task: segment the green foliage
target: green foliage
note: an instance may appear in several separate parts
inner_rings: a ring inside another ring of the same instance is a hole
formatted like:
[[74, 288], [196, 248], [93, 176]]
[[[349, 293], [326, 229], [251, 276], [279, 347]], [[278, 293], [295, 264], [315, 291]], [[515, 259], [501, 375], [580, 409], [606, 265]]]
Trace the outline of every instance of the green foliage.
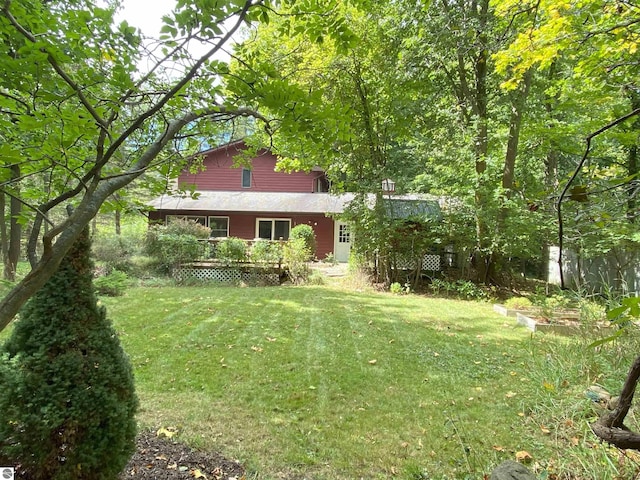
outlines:
[[410, 294], [412, 291], [411, 283], [407, 281], [404, 285], [399, 282], [393, 282], [389, 287], [389, 291], [394, 294]]
[[118, 270], [122, 272], [131, 273], [136, 269], [133, 263], [133, 257], [142, 251], [142, 237], [119, 235], [112, 234], [110, 235], [99, 234], [94, 237], [93, 241], [92, 250], [95, 261], [105, 266], [107, 272], [114, 270]]
[[573, 294], [559, 290], [557, 292], [550, 295], [546, 294], [545, 290], [541, 288], [537, 288], [535, 292], [530, 297], [533, 304], [539, 311], [540, 315], [546, 318], [551, 318], [560, 311], [573, 307], [575, 304], [575, 299]]
[[533, 304], [529, 298], [525, 297], [511, 297], [504, 302], [504, 306], [509, 309], [514, 309], [519, 310], [531, 308]]
[[206, 244], [200, 241], [195, 237], [191, 235], [169, 234], [164, 232], [166, 227], [152, 227], [149, 231], [145, 243], [145, 250], [147, 254], [155, 260], [157, 268], [164, 273], [170, 273], [174, 268], [183, 264], [195, 261], [199, 259], [204, 255]]
[[134, 417], [137, 406], [131, 367], [103, 307], [99, 307], [92, 286], [93, 267], [89, 258], [90, 244], [87, 229], [73, 246], [54, 275], [23, 308], [20, 318], [2, 349], [0, 372], [3, 387], [0, 391], [0, 461], [3, 465], [17, 464], [26, 478], [37, 480], [115, 480], [135, 449], [136, 422]]
[[437, 295], [453, 296], [465, 300], [487, 300], [489, 297], [488, 293], [481, 287], [471, 281], [459, 279], [459, 280], [452, 281], [444, 279], [436, 279], [438, 278], [432, 280], [429, 286], [432, 291]]
[[101, 295], [114, 296], [119, 296], [123, 295], [128, 287], [130, 286], [131, 282], [127, 274], [124, 272], [115, 269], [103, 276], [98, 277], [93, 282], [97, 293]]
[[304, 238], [289, 239], [283, 246], [283, 259], [287, 268], [287, 272], [291, 281], [295, 284], [301, 284], [307, 281], [311, 272], [308, 262], [310, 255], [306, 242]]
[[172, 235], [189, 235], [199, 239], [207, 239], [210, 237], [211, 229], [195, 221], [186, 219], [171, 219], [167, 224], [165, 228], [165, 233]]
[[228, 237], [217, 243], [215, 254], [216, 259], [226, 265], [231, 265], [247, 261], [247, 245], [245, 241], [239, 238], [233, 237]]
[[250, 257], [253, 262], [258, 263], [277, 264], [281, 263], [283, 254], [282, 249], [282, 245], [278, 242], [274, 242], [263, 240], [258, 240], [252, 244], [250, 252]]
[[173, 220], [166, 225], [155, 225], [148, 229], [144, 244], [145, 253], [154, 259], [157, 269], [163, 273], [169, 273], [178, 266], [198, 260], [204, 257], [208, 246], [203, 240], [209, 237], [209, 229], [193, 221]]
[[616, 329], [612, 336], [594, 342], [591, 346], [599, 346], [618, 339], [622, 336], [637, 330], [637, 322], [640, 317], [640, 297], [635, 296], [622, 299], [617, 307], [609, 309], [606, 313], [606, 317]]
[[328, 252], [323, 260], [322, 258], [322, 261], [323, 263], [334, 264], [334, 265], [338, 263], [333, 252], [329, 252], [329, 254]]
[[310, 225], [304, 224], [299, 224], [292, 228], [290, 232], [289, 238], [294, 240], [300, 238], [304, 240], [306, 249], [309, 251], [309, 256], [308, 260], [312, 260], [315, 256], [316, 250], [316, 240], [315, 233], [313, 229]]
[[394, 294], [401, 294], [403, 290], [402, 285], [398, 282], [393, 282], [389, 287], [390, 292]]

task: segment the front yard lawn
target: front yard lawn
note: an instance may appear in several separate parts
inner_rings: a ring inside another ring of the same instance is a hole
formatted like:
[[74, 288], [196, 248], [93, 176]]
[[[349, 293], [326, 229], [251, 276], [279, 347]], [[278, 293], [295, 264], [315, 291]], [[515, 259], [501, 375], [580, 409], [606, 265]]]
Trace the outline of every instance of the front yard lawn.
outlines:
[[[589, 339], [567, 339], [531, 334], [512, 320], [495, 314], [488, 304], [369, 292], [355, 293], [328, 286], [237, 288], [209, 287], [134, 288], [124, 297], [103, 299], [132, 361], [141, 403], [140, 421], [143, 427], [177, 429], [179, 438], [195, 447], [219, 451], [242, 462], [255, 479], [406, 479], [481, 478], [501, 462], [526, 453], [532, 457], [529, 467], [550, 478], [612, 478], [632, 468], [613, 451], [599, 445], [587, 427], [597, 409], [582, 392], [593, 382], [619, 389], [628, 364], [617, 346], [605, 347], [598, 353], [585, 347]], [[552, 477], [563, 472], [576, 476]]]

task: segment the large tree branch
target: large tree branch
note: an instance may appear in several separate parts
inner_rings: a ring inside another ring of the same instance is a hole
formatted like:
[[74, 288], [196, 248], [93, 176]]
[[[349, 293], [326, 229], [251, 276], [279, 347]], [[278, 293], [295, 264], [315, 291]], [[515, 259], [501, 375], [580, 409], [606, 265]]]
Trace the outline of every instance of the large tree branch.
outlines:
[[153, 106], [134, 120], [130, 126], [114, 141], [105, 154], [103, 163], [107, 161], [120, 146], [138, 129], [143, 125], [146, 120], [154, 115], [158, 112], [188, 84], [196, 75], [200, 68], [228, 42], [245, 20], [250, 8], [262, 4], [262, 0], [254, 4], [251, 0], [247, 0], [240, 11], [234, 24], [216, 45], [198, 59], [194, 64], [178, 82]]
[[624, 420], [631, 406], [640, 374], [640, 357], [637, 357], [630, 369], [620, 395], [620, 399], [617, 407], [610, 413], [604, 414], [595, 422], [591, 426], [594, 433], [603, 440], [619, 448], [640, 450], [640, 434], [629, 430], [624, 424]]
[[183, 117], [170, 123], [163, 134], [147, 148], [138, 161], [125, 175], [101, 183], [95, 190], [86, 192], [79, 205], [61, 226], [62, 228], [54, 243], [45, 246], [43, 255], [34, 267], [0, 302], [0, 332], [8, 325], [18, 312], [22, 306], [35, 292], [41, 288], [57, 269], [62, 259], [73, 243], [85, 227], [97, 213], [103, 202], [112, 194], [130, 183], [142, 174], [145, 169], [175, 135], [187, 124], [198, 117], [194, 114], [188, 114]]
[[[53, 274], [64, 256], [84, 227], [93, 219], [106, 199], [144, 174], [167, 144], [173, 140], [182, 128], [199, 118], [223, 115], [227, 117], [251, 116], [259, 119], [269, 125], [268, 119], [252, 109], [242, 108], [231, 110], [222, 107], [196, 113], [189, 113], [178, 119], [169, 122], [164, 132], [143, 152], [138, 161], [122, 174], [102, 179], [92, 188], [86, 190], [79, 204], [68, 218], [44, 237], [44, 252], [29, 274], [8, 293], [0, 302], [0, 332], [8, 325], [23, 305]], [[60, 203], [62, 198], [72, 198], [60, 196], [56, 200], [56, 204]]]

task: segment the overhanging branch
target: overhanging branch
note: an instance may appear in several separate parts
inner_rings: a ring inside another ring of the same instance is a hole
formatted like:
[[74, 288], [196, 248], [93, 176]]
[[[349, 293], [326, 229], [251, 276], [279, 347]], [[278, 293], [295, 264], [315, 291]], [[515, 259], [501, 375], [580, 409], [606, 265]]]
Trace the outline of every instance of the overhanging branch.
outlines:
[[614, 120], [586, 137], [586, 148], [581, 160], [567, 183], [562, 191], [557, 203], [558, 233], [558, 251], [558, 262], [560, 277], [560, 285], [562, 289], [566, 288], [563, 270], [564, 229], [562, 210], [562, 204], [572, 184], [584, 166], [591, 150], [591, 141], [597, 136], [635, 116], [640, 115], [640, 108], [634, 110], [627, 114]]

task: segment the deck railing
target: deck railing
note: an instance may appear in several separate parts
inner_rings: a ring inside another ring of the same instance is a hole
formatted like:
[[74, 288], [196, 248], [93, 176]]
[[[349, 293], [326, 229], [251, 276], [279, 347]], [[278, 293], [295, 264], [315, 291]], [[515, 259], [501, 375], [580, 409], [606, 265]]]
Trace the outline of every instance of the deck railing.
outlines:
[[[226, 236], [199, 240], [205, 245], [203, 249], [203, 254], [195, 263], [199, 264], [226, 265], [232, 264], [237, 265], [253, 265], [267, 267], [273, 267], [281, 269], [283, 263], [282, 246], [287, 242], [283, 240], [277, 240], [255, 239], [251, 240], [234, 238], [234, 242], [242, 241], [244, 244], [244, 251], [230, 257], [221, 257], [219, 254], [219, 245], [229, 239]], [[266, 248], [255, 248], [257, 244], [269, 246]]]

